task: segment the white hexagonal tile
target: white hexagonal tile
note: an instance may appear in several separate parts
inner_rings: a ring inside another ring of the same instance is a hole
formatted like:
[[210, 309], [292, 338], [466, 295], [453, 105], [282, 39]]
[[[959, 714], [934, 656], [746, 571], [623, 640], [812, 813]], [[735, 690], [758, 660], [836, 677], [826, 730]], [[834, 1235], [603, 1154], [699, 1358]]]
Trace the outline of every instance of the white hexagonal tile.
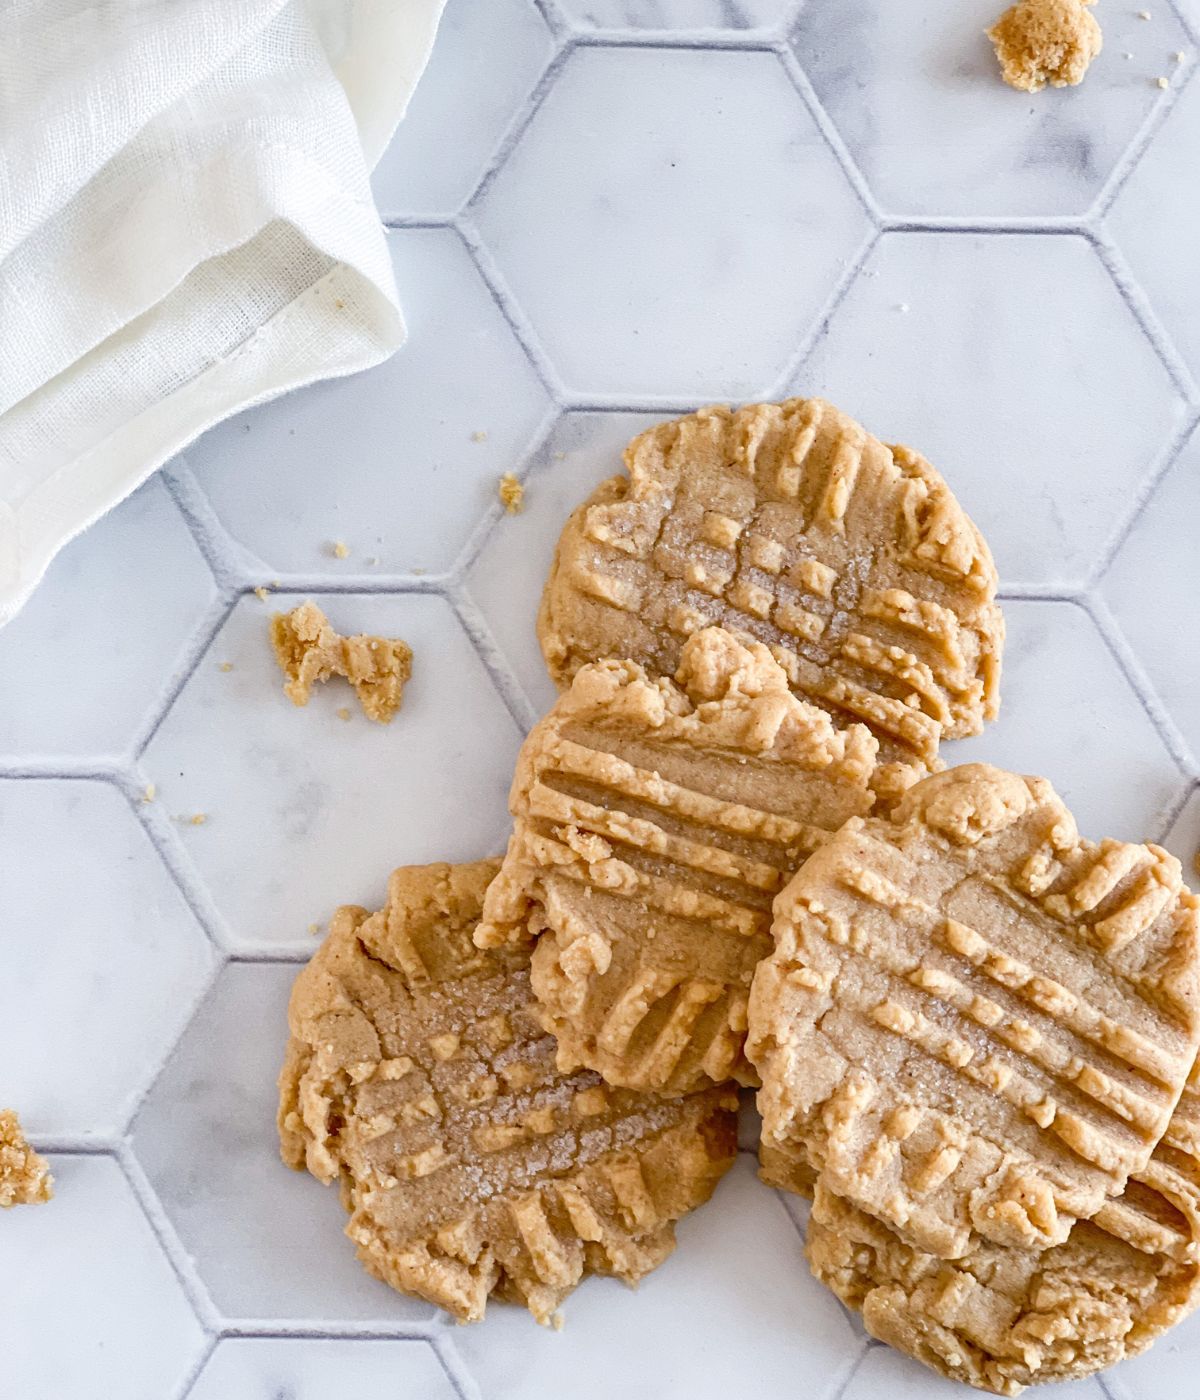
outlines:
[[[884, 1345], [873, 1345], [842, 1394], [841, 1400], [958, 1400], [978, 1394], [962, 1384], [945, 1379], [914, 1360]], [[1046, 1400], [1108, 1400], [1104, 1390], [1097, 1378], [1090, 1377], [1076, 1382], [1039, 1385], [1034, 1393]]]
[[467, 587], [536, 714], [548, 708], [557, 693], [548, 675], [536, 637], [535, 617], [560, 531], [569, 514], [602, 480], [623, 471], [622, 451], [631, 438], [663, 417], [654, 414], [566, 412], [531, 461], [522, 512], [500, 518], [467, 576]]
[[[0, 631], [0, 757], [113, 756], [123, 752], [162, 689], [185, 641], [215, 596], [214, 581], [162, 481], [154, 478], [62, 551], [19, 616]], [[167, 555], [171, 568], [160, 567]]]
[[589, 1279], [565, 1302], [563, 1332], [542, 1329], [514, 1308], [494, 1307], [482, 1324], [454, 1331], [454, 1341], [472, 1374], [482, 1380], [487, 1400], [522, 1400], [535, 1396], [571, 1396], [573, 1400], [604, 1400], [616, 1394], [634, 1400], [687, 1395], [693, 1400], [719, 1400], [746, 1393], [749, 1376], [755, 1400], [795, 1400], [800, 1375], [806, 1400], [832, 1400], [862, 1349], [839, 1304], [809, 1273], [799, 1237], [776, 1194], [757, 1181], [754, 1158], [742, 1153], [710, 1204], [680, 1223], [677, 1251], [634, 1291], [611, 1279]]
[[1134, 841], [1156, 836], [1180, 786], [1180, 774], [1157, 732], [1089, 615], [1074, 603], [1021, 601], [1003, 603], [1008, 630], [1001, 690], [1001, 718], [977, 738], [946, 744], [942, 753], [948, 764], [981, 761], [1029, 774], [1048, 777], [1074, 814], [1081, 834], [1095, 840], [1112, 837]]
[[497, 145], [551, 57], [554, 45], [549, 31], [532, 0], [449, 0], [440, 22], [435, 46], [402, 122], [374, 172], [372, 184], [379, 209], [385, 218], [396, 215], [453, 214], [472, 193]]
[[351, 1395], [358, 1400], [456, 1400], [456, 1393], [429, 1342], [367, 1339], [256, 1339], [225, 1339], [217, 1346], [189, 1395], [189, 1400], [342, 1400]]
[[1163, 324], [1195, 376], [1200, 381], [1200, 288], [1189, 253], [1200, 237], [1200, 208], [1193, 197], [1195, 168], [1194, 153], [1200, 146], [1200, 81], [1191, 81], [1117, 196], [1108, 217], [1109, 229]]
[[[449, 568], [477, 520], [495, 500], [498, 479], [528, 449], [549, 407], [546, 393], [460, 240], [450, 229], [401, 229], [388, 234], [409, 335], [405, 346], [385, 364], [363, 373], [314, 386], [231, 418], [202, 437], [185, 454], [227, 529], [275, 570], [336, 576]], [[330, 543], [344, 540], [350, 552], [344, 561], [332, 557]]]
[[1200, 788], [1193, 788], [1182, 808], [1163, 839], [1163, 843], [1181, 862], [1185, 879], [1193, 890], [1200, 892], [1200, 870], [1196, 863], [1200, 850]]
[[826, 395], [886, 441], [908, 443], [938, 466], [989, 539], [1003, 582], [1046, 585], [1080, 582], [1087, 573], [1185, 412], [1162, 364], [1089, 243], [1077, 236], [900, 233], [884, 235], [796, 377], [796, 392]]
[[481, 199], [479, 227], [513, 293], [533, 323], [556, 367], [572, 390], [590, 395], [747, 396], [758, 392], [781, 372], [867, 232], [867, 219], [840, 168], [776, 57], [771, 53], [588, 47], [573, 52], [520, 142]]
[[213, 950], [121, 794], [111, 786], [93, 781], [0, 780], [0, 928], [5, 931], [0, 993], [0, 1062], [3, 1066], [3, 1097], [20, 1106], [30, 1132], [61, 1135], [111, 1134], [120, 1131], [153, 1070], [182, 1027], [212, 968]]
[[56, 1197], [49, 1206], [6, 1212], [0, 1257], [5, 1278], [4, 1301], [0, 1311], [0, 1392], [7, 1397], [43, 1397], [47, 1400], [162, 1400], [178, 1393], [202, 1349], [204, 1334], [117, 1164], [109, 1158], [53, 1156], [51, 1164], [56, 1181]]
[[1200, 754], [1200, 698], [1194, 668], [1186, 663], [1194, 655], [1195, 631], [1181, 626], [1182, 616], [1194, 619], [1196, 523], [1200, 516], [1200, 435], [1196, 433], [1143, 510], [1102, 581], [1102, 591], [1131, 646], [1194, 754]]
[[1186, 36], [1166, 5], [1154, 6], [1152, 22], [1140, 21], [1133, 6], [1108, 5], [1101, 14], [1104, 48], [1081, 86], [1026, 94], [1005, 86], [985, 30], [1006, 6], [996, 0], [928, 0], [918, 7], [861, 0], [806, 0], [793, 39], [794, 50], [882, 208], [891, 215], [1026, 216], [1084, 213], [1153, 107], [1165, 98], [1155, 78], [1176, 71], [1170, 54], [1186, 46]]
[[400, 712], [389, 726], [367, 721], [347, 683], [335, 679], [316, 689], [306, 709], [296, 708], [285, 696], [268, 637], [268, 618], [301, 602], [304, 595], [279, 594], [262, 603], [250, 594], [239, 602], [149, 745], [141, 762], [166, 813], [217, 904], [235, 944], [242, 949], [287, 947], [306, 955], [314, 945], [307, 928], [344, 903], [383, 904], [389, 871], [398, 864], [474, 859], [502, 850], [509, 828], [506, 801], [520, 734], [447, 602], [436, 595], [339, 594], [314, 596], [340, 631], [404, 638], [414, 650], [413, 671]]
[[280, 1160], [275, 1118], [278, 1100], [276, 1084], [287, 1038], [286, 1006], [297, 969], [284, 965], [228, 964], [170, 1058], [135, 1119], [133, 1148], [218, 1310], [229, 1319], [372, 1320], [401, 1327], [429, 1319], [431, 1307], [402, 1297], [369, 1276], [356, 1261], [354, 1246], [343, 1234], [346, 1217], [335, 1189], [288, 1168]]
[[559, 0], [560, 7], [574, 23], [582, 27], [627, 30], [748, 30], [772, 25], [784, 19], [795, 0]]

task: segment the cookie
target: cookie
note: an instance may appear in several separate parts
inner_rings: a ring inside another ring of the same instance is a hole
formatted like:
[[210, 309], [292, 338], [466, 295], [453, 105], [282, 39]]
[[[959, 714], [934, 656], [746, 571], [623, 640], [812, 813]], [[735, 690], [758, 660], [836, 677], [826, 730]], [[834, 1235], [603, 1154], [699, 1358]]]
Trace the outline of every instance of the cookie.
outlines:
[[1168, 1122], [1196, 1055], [1200, 1034], [1196, 899], [1183, 885], [1179, 861], [1157, 846], [1080, 840], [1074, 821], [1047, 781], [968, 764], [930, 777], [908, 790], [891, 819], [854, 819], [814, 854], [775, 903], [775, 953], [759, 967], [751, 995], [748, 1055], [760, 1072], [765, 1174], [772, 1183], [805, 1192], [816, 1182], [889, 1226], [909, 1245], [944, 1259], [962, 1258], [985, 1241], [1024, 1250], [1063, 1244], [1074, 1221], [1094, 1216], [1145, 1165]]
[[337, 633], [317, 604], [308, 600], [287, 614], [275, 614], [271, 622], [271, 639], [278, 665], [285, 675], [284, 692], [297, 706], [307, 705], [313, 685], [338, 674], [349, 681], [366, 716], [379, 723], [389, 723], [401, 706], [403, 689], [411, 674], [412, 651], [405, 641], [361, 634], [345, 638]]
[[0, 1208], [10, 1208], [17, 1205], [46, 1203], [53, 1197], [53, 1180], [46, 1161], [28, 1145], [16, 1113], [11, 1110], [0, 1110]]
[[558, 1038], [560, 1068], [583, 1064], [614, 1084], [672, 1095], [731, 1078], [751, 1084], [754, 1075], [743, 1053], [748, 993], [754, 967], [770, 950], [771, 903], [801, 861], [847, 818], [871, 809], [876, 741], [863, 725], [837, 730], [828, 715], [791, 694], [785, 673], [760, 642], [744, 646], [720, 628], [695, 633], [682, 648], [676, 680], [654, 679], [632, 661], [604, 661], [585, 666], [521, 750], [510, 796], [514, 830], [501, 872], [489, 889], [477, 940], [488, 947], [535, 938], [531, 978], [546, 1028]]
[[951, 1263], [914, 1249], [883, 1224], [819, 1186], [809, 1226], [807, 1252], [814, 1274], [847, 1304], [861, 1312], [868, 1331], [944, 1375], [1004, 1395], [1014, 1395], [1029, 1384], [1079, 1378], [1141, 1352], [1200, 1302], [1200, 1081], [1195, 1073], [1146, 1169], [1132, 1175], [1123, 1196], [1105, 1204], [1090, 1221], [1076, 1222], [1065, 1243], [1040, 1252], [987, 1244], [965, 1260]]
[[995, 601], [996, 573], [987, 545], [935, 469], [909, 448], [886, 446], [833, 406], [816, 399], [795, 399], [779, 404], [708, 408], [640, 434], [625, 451], [627, 474], [608, 480], [571, 516], [562, 534], [540, 607], [538, 631], [547, 666], [561, 687], [586, 663], [611, 656], [632, 659], [656, 675], [674, 675], [686, 638], [711, 623], [768, 645], [797, 693], [845, 721], [862, 721], [877, 735], [883, 764], [915, 765], [918, 775], [936, 765], [939, 739], [975, 734], [996, 714], [1004, 622]]
[[707, 1199], [735, 1155], [735, 1094], [725, 1088], [670, 1101], [612, 1089], [586, 1070], [564, 1075], [555, 1066], [555, 1045], [530, 1012], [529, 953], [519, 945], [483, 952], [471, 941], [486, 887], [500, 862], [402, 868], [391, 876], [387, 908], [370, 916], [359, 907], [338, 910], [326, 941], [296, 981], [288, 1016], [291, 1035], [280, 1083], [279, 1124], [284, 1161], [339, 1186], [360, 1260], [372, 1274], [401, 1291], [427, 1299], [466, 1321], [481, 1318], [490, 1294], [522, 1302], [544, 1323], [587, 1272], [636, 1281], [672, 1252], [675, 1220]]

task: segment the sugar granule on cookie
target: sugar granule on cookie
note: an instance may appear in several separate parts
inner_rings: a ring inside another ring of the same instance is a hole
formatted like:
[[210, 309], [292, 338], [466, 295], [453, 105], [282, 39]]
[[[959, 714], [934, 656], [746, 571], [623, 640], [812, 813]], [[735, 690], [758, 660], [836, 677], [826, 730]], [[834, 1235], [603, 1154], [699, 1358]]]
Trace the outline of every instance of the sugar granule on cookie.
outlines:
[[0, 1109], [0, 1208], [10, 1208], [17, 1205], [46, 1203], [53, 1197], [53, 1180], [46, 1161], [28, 1145], [15, 1111]]
[[797, 694], [833, 714], [838, 723], [864, 722], [879, 739], [881, 763], [895, 770], [895, 792], [937, 767], [939, 740], [975, 734], [996, 714], [1004, 623], [995, 598], [998, 577], [987, 545], [933, 466], [907, 447], [888, 447], [839, 410], [819, 399], [793, 399], [782, 403], [706, 409], [644, 431], [625, 450], [626, 473], [602, 483], [564, 526], [539, 611], [538, 632], [547, 667], [561, 687], [586, 663], [614, 656], [637, 662], [654, 676], [673, 676], [687, 637], [712, 624], [768, 647]]
[[886, 1224], [912, 1247], [947, 1260], [964, 1257], [985, 1242], [1027, 1250], [1061, 1245], [1075, 1220], [1093, 1216], [1147, 1165], [1191, 1070], [1200, 1036], [1200, 967], [1196, 898], [1183, 886], [1179, 862], [1157, 845], [1081, 841], [1073, 819], [1048, 782], [973, 763], [938, 774], [909, 789], [890, 819], [853, 819], [811, 857], [775, 903], [774, 952], [758, 969], [751, 995], [749, 1056], [762, 1075], [762, 1173], [772, 1184], [807, 1192], [815, 1183]]
[[877, 741], [863, 725], [837, 730], [827, 714], [791, 693], [785, 673], [760, 642], [745, 646], [721, 629], [709, 627], [684, 644], [675, 681], [653, 678], [631, 661], [606, 661], [585, 666], [522, 747], [509, 798], [515, 826], [501, 872], [489, 890], [477, 940], [488, 947], [536, 939], [531, 978], [546, 1027], [558, 1038], [560, 1067], [584, 1064], [613, 1084], [676, 1094], [731, 1078], [752, 1084], [754, 1075], [743, 1053], [748, 992], [755, 965], [770, 951], [771, 901], [805, 857], [848, 817], [871, 810]]
[[287, 614], [276, 614], [271, 620], [271, 638], [277, 662], [285, 675], [284, 693], [298, 706], [307, 705], [313, 685], [337, 675], [348, 679], [366, 716], [380, 723], [389, 723], [401, 706], [404, 685], [411, 676], [412, 651], [404, 641], [368, 635], [342, 636], [335, 631], [320, 608], [309, 599]]
[[499, 481], [498, 490], [499, 498], [507, 514], [515, 514], [520, 512], [523, 507], [525, 488], [513, 472], [507, 472], [502, 475]]
[[372, 1274], [403, 1292], [423, 1297], [466, 1321], [482, 1318], [490, 1295], [522, 1303], [545, 1325], [585, 1274], [599, 1272], [633, 1283], [663, 1261], [674, 1247], [674, 1221], [707, 1200], [736, 1153], [736, 1094], [728, 1087], [667, 1101], [608, 1087], [590, 1071], [561, 1072], [555, 1065], [555, 1045], [532, 1013], [528, 950], [517, 946], [482, 952], [472, 941], [484, 893], [500, 862], [481, 863], [404, 868], [391, 875], [387, 908], [371, 916], [357, 907], [338, 910], [325, 942], [295, 982], [289, 1014], [291, 1036], [280, 1081], [279, 1125], [284, 1161], [327, 1182], [338, 1182], [359, 1258]]
[[1091, 1220], [1075, 1223], [1065, 1243], [1043, 1250], [988, 1245], [953, 1264], [914, 1249], [885, 1225], [820, 1187], [813, 1202], [806, 1251], [814, 1274], [846, 1304], [860, 1312], [868, 1332], [950, 1378], [1009, 1397], [1031, 1384], [1077, 1379], [1143, 1352], [1153, 1341], [1193, 1311], [1200, 1300], [1200, 1080], [1195, 1070], [1147, 1167], [1132, 1175], [1123, 1196], [1104, 1205]]
[[1038, 92], [1048, 84], [1058, 87], [1077, 85], [1082, 81], [1092, 60], [1102, 51], [1102, 34], [1100, 26], [1089, 8], [1095, 0], [1017, 0], [986, 32], [995, 49], [1003, 80], [1012, 87], [1027, 92]]

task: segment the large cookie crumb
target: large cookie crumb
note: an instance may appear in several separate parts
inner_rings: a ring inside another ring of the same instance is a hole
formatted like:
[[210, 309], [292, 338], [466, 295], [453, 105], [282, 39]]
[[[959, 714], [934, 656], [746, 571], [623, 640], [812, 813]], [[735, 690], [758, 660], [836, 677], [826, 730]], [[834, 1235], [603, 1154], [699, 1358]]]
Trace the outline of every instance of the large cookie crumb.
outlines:
[[499, 482], [498, 491], [499, 498], [508, 514], [517, 514], [523, 509], [524, 487], [514, 473], [508, 472], [502, 475]]
[[295, 705], [302, 706], [308, 702], [313, 684], [340, 674], [352, 684], [360, 704], [369, 719], [388, 724], [401, 706], [404, 685], [411, 675], [412, 650], [404, 641], [361, 634], [344, 638], [335, 631], [320, 608], [310, 599], [287, 614], [276, 614], [271, 621], [271, 638], [278, 663], [287, 678], [283, 689]]
[[1000, 62], [1003, 80], [1014, 88], [1029, 92], [1039, 91], [1049, 84], [1057, 87], [1078, 85], [1082, 80], [1091, 62], [1102, 50], [1102, 31], [1088, 8], [1095, 0], [1019, 0], [987, 32]]
[[0, 1208], [9, 1208], [16, 1205], [46, 1203], [53, 1197], [53, 1180], [46, 1161], [31, 1148], [26, 1140], [15, 1112], [11, 1110], [0, 1110]]

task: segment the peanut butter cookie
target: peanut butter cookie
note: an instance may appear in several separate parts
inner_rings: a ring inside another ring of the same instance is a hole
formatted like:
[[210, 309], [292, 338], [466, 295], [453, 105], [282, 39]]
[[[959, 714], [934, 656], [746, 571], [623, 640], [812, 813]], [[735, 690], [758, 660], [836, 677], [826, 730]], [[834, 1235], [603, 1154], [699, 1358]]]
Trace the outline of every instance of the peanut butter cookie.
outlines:
[[285, 675], [284, 692], [298, 706], [307, 705], [313, 685], [338, 674], [349, 681], [366, 716], [379, 723], [389, 723], [401, 706], [403, 689], [411, 674], [412, 651], [404, 641], [361, 634], [348, 637], [339, 635], [316, 604], [308, 600], [287, 614], [275, 614], [271, 622], [271, 638], [278, 665]]
[[913, 1248], [880, 1222], [819, 1186], [809, 1227], [807, 1252], [815, 1276], [862, 1314], [868, 1331], [947, 1376], [1002, 1395], [1015, 1395], [1031, 1383], [1075, 1379], [1138, 1354], [1200, 1302], [1200, 1083], [1195, 1072], [1146, 1168], [1131, 1175], [1123, 1197], [1107, 1202], [1090, 1221], [1076, 1222], [1065, 1243], [1040, 1252], [987, 1244], [964, 1260], [950, 1263]]
[[827, 714], [791, 694], [786, 674], [760, 642], [744, 646], [719, 627], [696, 633], [682, 646], [675, 681], [653, 678], [632, 661], [601, 661], [579, 669], [570, 688], [531, 733], [520, 754], [509, 800], [515, 827], [501, 872], [489, 889], [476, 940], [487, 947], [537, 939], [531, 978], [546, 1028], [558, 1038], [560, 1069], [581, 1064], [626, 1087], [676, 1094], [730, 1078], [754, 1082], [743, 1052], [749, 987], [756, 963], [770, 952], [771, 901], [803, 859], [848, 817], [871, 810], [876, 741], [861, 724], [837, 730]]
[[775, 903], [775, 953], [757, 971], [751, 999], [749, 1056], [762, 1075], [763, 1173], [771, 1183], [804, 1191], [815, 1183], [888, 1225], [908, 1245], [943, 1259], [961, 1259], [985, 1242], [1036, 1251], [1064, 1243], [1075, 1220], [1092, 1217], [1145, 1167], [1182, 1093], [1200, 1039], [1197, 899], [1184, 888], [1178, 861], [1156, 845], [1081, 841], [1071, 816], [1047, 781], [969, 764], [927, 778], [909, 790], [890, 819], [853, 819], [814, 854]]
[[[736, 410], [713, 406], [640, 434], [625, 450], [627, 474], [607, 480], [570, 518], [560, 540], [539, 613], [538, 633], [551, 676], [562, 686], [587, 662], [611, 657], [630, 658], [655, 675], [674, 675], [687, 637], [711, 623], [767, 645], [797, 693], [845, 722], [862, 721], [877, 735], [884, 765], [915, 765], [916, 777], [936, 766], [939, 738], [975, 734], [996, 712], [1004, 624], [995, 600], [996, 572], [987, 546], [938, 473], [910, 448], [887, 446], [821, 399], [795, 399]], [[893, 776], [901, 789], [914, 775], [911, 767]]]
[[555, 1067], [555, 1045], [530, 1013], [529, 951], [517, 945], [483, 952], [472, 941], [485, 890], [500, 862], [482, 863], [403, 868], [392, 874], [387, 908], [375, 914], [349, 907], [337, 912], [325, 943], [295, 982], [289, 1016], [291, 1035], [280, 1083], [279, 1123], [284, 1161], [327, 1182], [338, 1181], [350, 1219], [347, 1229], [367, 1270], [395, 1288], [428, 1299], [465, 1321], [481, 1318], [490, 1294], [522, 1302], [544, 1323], [587, 1272], [636, 1281], [672, 1252], [675, 1220], [706, 1200], [735, 1155], [735, 1095], [719, 1088], [684, 1099], [660, 1100], [609, 1087], [588, 1071], [564, 1074]]
[[1018, 0], [986, 32], [994, 47], [1004, 82], [1017, 89], [1028, 92], [1040, 92], [1048, 83], [1056, 87], [1074, 86], [1082, 81], [1092, 61], [1102, 51], [1102, 30], [1089, 8], [1095, 0]]

